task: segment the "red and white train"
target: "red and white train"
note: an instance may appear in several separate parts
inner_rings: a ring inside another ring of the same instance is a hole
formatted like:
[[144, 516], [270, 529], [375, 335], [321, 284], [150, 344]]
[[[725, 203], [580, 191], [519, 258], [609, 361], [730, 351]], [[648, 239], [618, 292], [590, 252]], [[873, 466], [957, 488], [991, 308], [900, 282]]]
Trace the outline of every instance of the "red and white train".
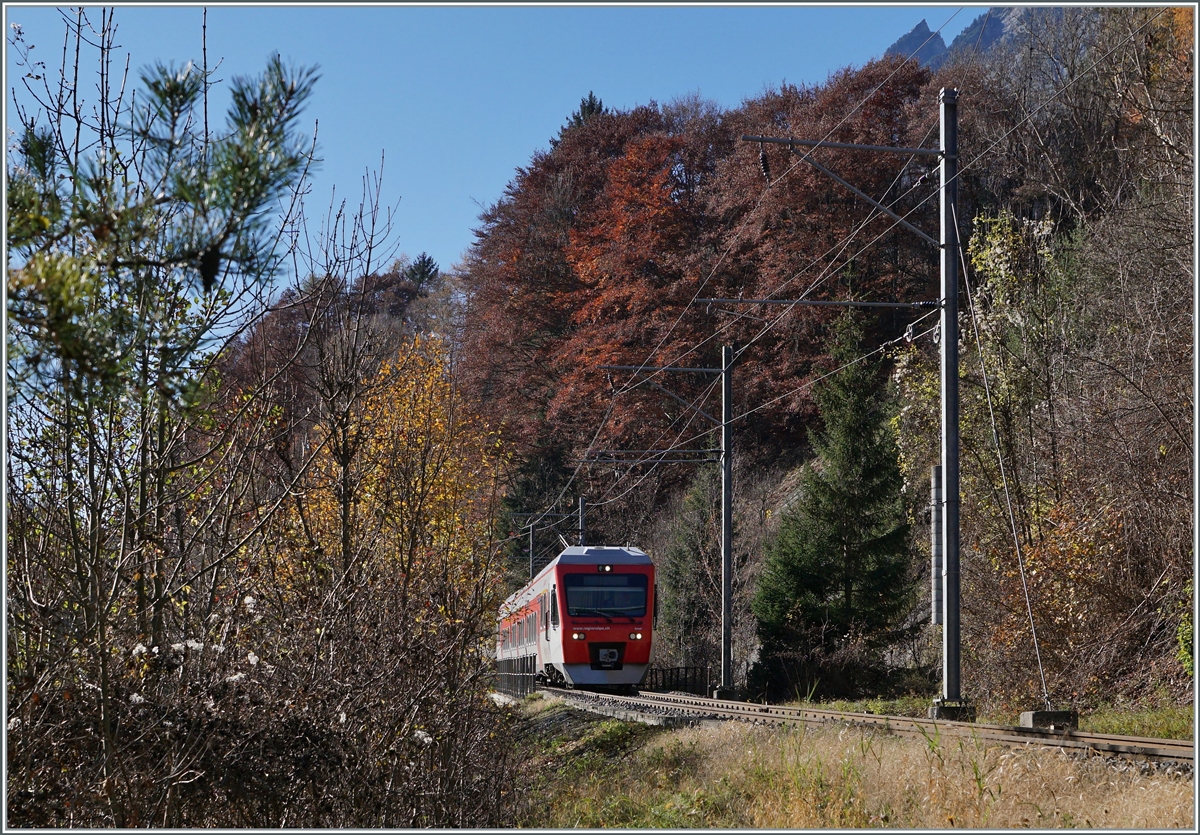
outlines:
[[630, 689], [641, 684], [651, 660], [652, 640], [657, 601], [654, 567], [648, 555], [636, 548], [604, 546], [569, 546], [536, 575], [526, 586], [509, 597], [501, 608], [497, 649], [497, 668], [502, 688], [526, 693], [534, 681], [580, 689]]

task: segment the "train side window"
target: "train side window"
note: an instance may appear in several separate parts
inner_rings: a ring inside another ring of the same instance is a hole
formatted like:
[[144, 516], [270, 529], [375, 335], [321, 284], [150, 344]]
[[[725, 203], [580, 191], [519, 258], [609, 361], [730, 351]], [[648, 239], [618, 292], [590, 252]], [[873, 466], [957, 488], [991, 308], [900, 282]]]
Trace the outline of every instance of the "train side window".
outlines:
[[557, 627], [559, 623], [558, 598], [557, 597], [556, 586], [552, 586], [551, 592], [550, 613], [550, 617], [552, 625]]

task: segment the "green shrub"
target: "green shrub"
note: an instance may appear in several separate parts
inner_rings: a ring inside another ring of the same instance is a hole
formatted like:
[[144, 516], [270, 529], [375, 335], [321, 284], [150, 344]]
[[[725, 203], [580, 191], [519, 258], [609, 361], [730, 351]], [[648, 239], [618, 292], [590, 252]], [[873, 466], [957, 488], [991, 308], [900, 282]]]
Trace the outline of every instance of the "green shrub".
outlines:
[[1194, 629], [1191, 609], [1193, 593], [1193, 584], [1190, 580], [1185, 587], [1186, 596], [1186, 608], [1182, 616], [1177, 632], [1178, 648], [1176, 656], [1189, 677], [1194, 677], [1193, 643], [1194, 639]]

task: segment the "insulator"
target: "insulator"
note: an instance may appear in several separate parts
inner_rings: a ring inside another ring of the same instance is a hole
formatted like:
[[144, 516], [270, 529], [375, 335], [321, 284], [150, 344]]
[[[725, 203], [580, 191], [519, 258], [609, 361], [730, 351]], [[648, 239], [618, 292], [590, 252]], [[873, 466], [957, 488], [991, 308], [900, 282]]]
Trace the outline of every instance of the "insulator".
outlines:
[[760, 143], [760, 150], [759, 159], [760, 167], [768, 184], [770, 184], [771, 179], [768, 161], [765, 153], [765, 149]]

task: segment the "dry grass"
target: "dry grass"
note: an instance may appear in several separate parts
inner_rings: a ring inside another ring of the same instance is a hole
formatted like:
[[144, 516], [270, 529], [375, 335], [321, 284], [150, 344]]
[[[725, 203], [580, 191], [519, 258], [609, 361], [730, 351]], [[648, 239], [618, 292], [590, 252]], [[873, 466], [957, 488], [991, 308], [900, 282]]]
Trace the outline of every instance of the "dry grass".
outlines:
[[963, 740], [917, 740], [875, 735], [861, 730], [825, 728], [767, 735], [755, 745], [764, 790], [751, 805], [749, 821], [757, 827], [896, 826], [907, 828], [1040, 827], [1193, 828], [1193, 787], [1191, 781], [1139, 775], [1133, 768], [1121, 772], [1101, 760], [1083, 761], [1046, 748], [1011, 749]]
[[[893, 827], [914, 829], [994, 827], [1176, 828], [1194, 831], [1192, 780], [1164, 775], [1142, 775], [1134, 768], [1118, 769], [1101, 760], [1079, 760], [1046, 748], [1009, 749], [966, 741], [879, 736], [863, 730], [832, 726], [780, 730], [727, 722], [716, 726], [637, 735], [638, 748], [597, 745], [580, 764], [544, 775], [538, 811], [522, 825], [554, 827], [785, 828], [840, 828]], [[620, 736], [619, 723], [607, 722], [595, 726], [599, 738]]]

